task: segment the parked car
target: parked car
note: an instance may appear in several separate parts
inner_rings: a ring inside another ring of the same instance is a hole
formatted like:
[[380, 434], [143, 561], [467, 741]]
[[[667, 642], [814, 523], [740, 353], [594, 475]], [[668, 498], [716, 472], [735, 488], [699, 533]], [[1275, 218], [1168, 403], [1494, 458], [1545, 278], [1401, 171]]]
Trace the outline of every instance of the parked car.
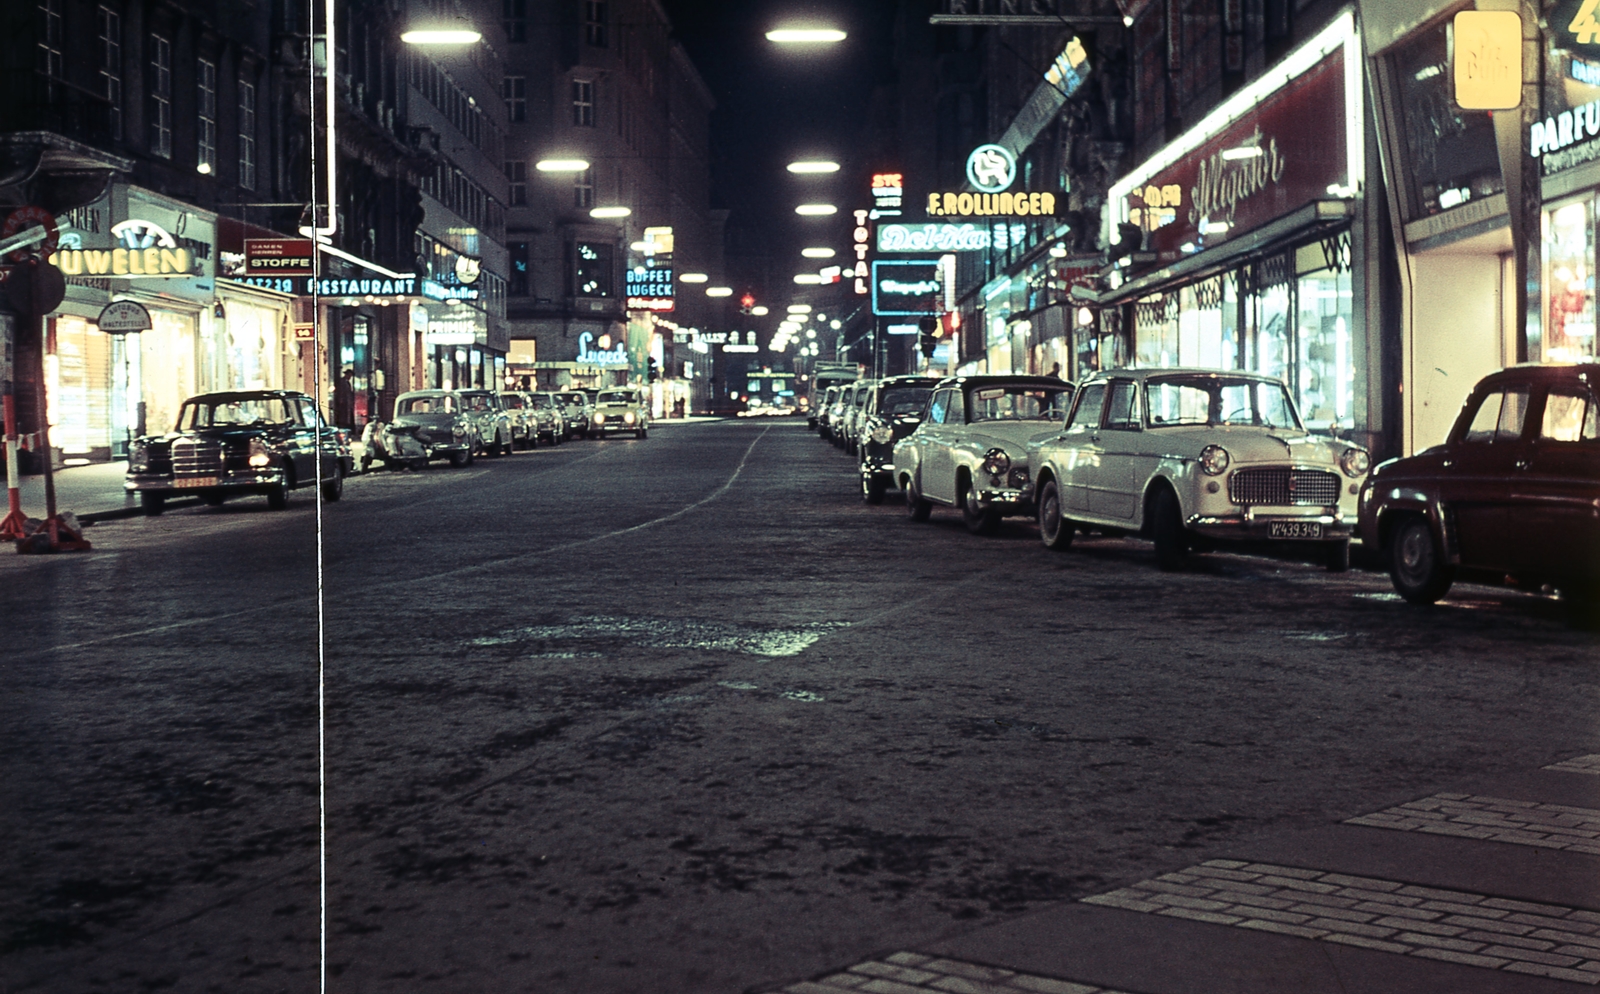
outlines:
[[480, 445], [478, 434], [479, 421], [468, 414], [465, 403], [457, 392], [444, 390], [422, 390], [403, 393], [396, 399], [393, 418], [388, 427], [390, 431], [407, 431], [421, 444], [427, 460], [448, 458], [454, 467], [469, 466]]
[[536, 427], [537, 420], [530, 402], [530, 395], [523, 391], [506, 391], [498, 394], [500, 404], [510, 420], [513, 449], [534, 447], [537, 438]]
[[562, 406], [554, 394], [547, 392], [529, 394], [536, 425], [537, 438], [553, 445], [561, 444], [568, 437], [568, 429]]
[[1600, 401], [1600, 364], [1520, 364], [1490, 375], [1475, 385], [1445, 442], [1408, 457], [1380, 463], [1361, 491], [1359, 516], [1362, 539], [1385, 557], [1395, 590], [1408, 601], [1427, 605], [1444, 596], [1460, 573], [1498, 579], [1509, 576], [1526, 585], [1550, 584], [1560, 589], [1574, 620], [1590, 627], [1600, 615]]
[[591, 421], [592, 429], [603, 439], [614, 433], [630, 431], [639, 439], [647, 438], [649, 425], [648, 407], [639, 390], [629, 388], [601, 390], [596, 398], [595, 411]]
[[844, 390], [846, 399], [842, 405], [843, 412], [842, 427], [837, 434], [837, 443], [849, 453], [853, 455], [857, 453], [859, 429], [867, 398], [876, 380], [862, 379], [856, 381]]
[[887, 490], [895, 484], [894, 448], [897, 442], [911, 434], [921, 422], [929, 399], [939, 379], [935, 377], [899, 376], [878, 381], [873, 387], [866, 402], [858, 436], [858, 467], [863, 498], [873, 504], [882, 503]]
[[840, 386], [838, 393], [834, 395], [827, 409], [827, 428], [825, 435], [829, 441], [837, 447], [843, 445], [843, 433], [845, 426], [845, 414], [848, 409], [854, 386], [854, 382]]
[[567, 391], [554, 394], [562, 406], [568, 427], [569, 436], [579, 435], [585, 438], [589, 437], [590, 425], [594, 411], [589, 396], [581, 391]]
[[959, 508], [968, 530], [977, 535], [994, 531], [1003, 516], [1032, 513], [1032, 493], [1027, 446], [1030, 441], [1056, 430], [1071, 399], [1074, 385], [1054, 377], [1018, 375], [988, 375], [948, 378], [939, 382], [930, 398], [925, 419], [894, 448], [895, 473], [913, 520], [926, 520], [934, 504]]
[[501, 406], [498, 393], [483, 389], [468, 389], [457, 391], [468, 415], [475, 423], [480, 452], [493, 456], [500, 456], [511, 451], [512, 437], [511, 418], [508, 412]]
[[815, 425], [819, 435], [825, 439], [831, 439], [831, 427], [830, 423], [833, 407], [836, 402], [843, 387], [839, 386], [829, 386], [821, 395], [815, 414]]
[[183, 402], [173, 432], [145, 436], [131, 442], [124, 488], [137, 494], [146, 514], [160, 514], [168, 497], [192, 494], [215, 506], [235, 496], [264, 495], [272, 509], [284, 509], [293, 490], [317, 484], [320, 470], [322, 499], [336, 502], [342, 495], [344, 477], [355, 470], [346, 432], [325, 424], [311, 398], [294, 391], [258, 390], [201, 394]]
[[1200, 369], [1124, 369], [1099, 373], [1083, 383], [1063, 431], [1034, 452], [1033, 465], [1041, 540], [1052, 549], [1068, 548], [1077, 529], [1094, 528], [1113, 534], [1137, 533], [1153, 539], [1160, 568], [1178, 569], [1189, 552], [1232, 540], [1287, 541], [1315, 547], [1330, 571], [1347, 570], [1360, 486], [1370, 467], [1365, 448], [1305, 430], [1286, 385], [1274, 378], [1247, 372]]

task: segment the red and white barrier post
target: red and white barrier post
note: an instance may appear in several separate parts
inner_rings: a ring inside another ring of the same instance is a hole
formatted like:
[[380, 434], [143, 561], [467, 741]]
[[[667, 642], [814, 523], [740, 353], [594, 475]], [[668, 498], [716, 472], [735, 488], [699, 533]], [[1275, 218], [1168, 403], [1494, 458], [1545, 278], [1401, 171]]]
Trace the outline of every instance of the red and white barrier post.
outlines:
[[0, 525], [0, 539], [18, 540], [24, 537], [23, 525], [26, 520], [21, 508], [18, 456], [19, 441], [16, 429], [16, 419], [14, 398], [8, 383], [0, 403], [3, 408], [4, 443], [9, 512]]

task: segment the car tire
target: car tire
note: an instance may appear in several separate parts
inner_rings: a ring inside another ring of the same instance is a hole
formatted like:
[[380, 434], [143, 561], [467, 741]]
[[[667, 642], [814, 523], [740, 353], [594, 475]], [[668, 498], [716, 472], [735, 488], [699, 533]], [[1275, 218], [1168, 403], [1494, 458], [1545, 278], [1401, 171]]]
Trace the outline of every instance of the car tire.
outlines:
[[1176, 495], [1169, 489], [1164, 488], [1156, 495], [1153, 505], [1152, 533], [1158, 567], [1163, 571], [1170, 572], [1180, 569], [1185, 563], [1189, 549], [1189, 537], [1181, 519], [1181, 512]]
[[266, 493], [267, 502], [270, 509], [275, 511], [287, 509], [290, 495], [295, 485], [292, 469], [286, 466], [282, 482], [270, 488]]
[[166, 495], [152, 492], [140, 492], [140, 506], [143, 513], [148, 516], [159, 516], [165, 510]]
[[1062, 516], [1059, 485], [1052, 479], [1041, 485], [1037, 508], [1040, 537], [1045, 547], [1055, 551], [1065, 551], [1070, 548], [1076, 533], [1076, 525]]
[[929, 519], [933, 505], [921, 495], [914, 478], [909, 478], [907, 482], [904, 491], [908, 517], [913, 521], [924, 522]]
[[321, 495], [324, 502], [330, 503], [339, 501], [342, 496], [344, 485], [344, 473], [342, 467], [335, 465], [332, 477], [324, 479], [321, 485]]
[[864, 500], [871, 505], [880, 505], [884, 502], [887, 488], [887, 482], [881, 473], [865, 471], [860, 474], [862, 495]]
[[470, 449], [464, 451], [460, 450], [454, 451], [449, 454], [449, 460], [452, 467], [457, 468], [462, 468], [471, 465], [472, 459], [472, 454]]
[[978, 497], [974, 482], [969, 478], [962, 505], [963, 522], [968, 532], [974, 535], [991, 535], [997, 530], [1002, 516], [992, 508], [984, 507]]
[[1391, 537], [1389, 549], [1389, 562], [1391, 581], [1397, 592], [1408, 602], [1419, 605], [1431, 605], [1447, 593], [1453, 582], [1455, 569], [1446, 564], [1427, 519], [1413, 513], [1400, 522]]
[[1323, 551], [1323, 565], [1328, 572], [1335, 573], [1347, 572], [1351, 565], [1351, 545], [1349, 539], [1345, 539], [1327, 544]]

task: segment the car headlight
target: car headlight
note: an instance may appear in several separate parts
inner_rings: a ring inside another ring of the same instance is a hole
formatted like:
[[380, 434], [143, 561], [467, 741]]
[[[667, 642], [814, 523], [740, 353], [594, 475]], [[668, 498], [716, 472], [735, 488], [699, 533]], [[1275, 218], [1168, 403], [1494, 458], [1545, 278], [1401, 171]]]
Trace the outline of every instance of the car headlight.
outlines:
[[595, 424], [603, 424], [605, 421], [605, 415], [597, 412], [594, 416], [593, 420]]
[[149, 446], [145, 441], [137, 440], [130, 444], [128, 456], [128, 470], [137, 472], [147, 470], [149, 466]]
[[882, 444], [886, 444], [892, 441], [894, 436], [892, 428], [885, 426], [881, 426], [872, 430], [871, 435], [871, 440], [875, 443]]
[[624, 422], [627, 424], [632, 424], [635, 420], [635, 415], [632, 411], [624, 413]]
[[463, 437], [467, 434], [467, 430], [465, 426], [460, 423], [453, 425], [452, 432], [455, 437]]
[[1198, 459], [1200, 467], [1205, 474], [1212, 476], [1220, 475], [1227, 470], [1231, 462], [1231, 457], [1227, 450], [1221, 446], [1215, 445], [1208, 445], [1201, 452]]
[[1367, 472], [1370, 466], [1370, 457], [1366, 451], [1355, 448], [1348, 448], [1341, 454], [1339, 462], [1341, 469], [1347, 477], [1356, 478], [1361, 476]]
[[986, 452], [983, 467], [984, 472], [993, 477], [1003, 476], [1010, 468], [1011, 462], [1008, 456], [1002, 449], [992, 448]]
[[260, 437], [254, 437], [249, 440], [249, 446], [248, 465], [254, 468], [264, 468], [271, 463], [271, 452], [266, 443]]

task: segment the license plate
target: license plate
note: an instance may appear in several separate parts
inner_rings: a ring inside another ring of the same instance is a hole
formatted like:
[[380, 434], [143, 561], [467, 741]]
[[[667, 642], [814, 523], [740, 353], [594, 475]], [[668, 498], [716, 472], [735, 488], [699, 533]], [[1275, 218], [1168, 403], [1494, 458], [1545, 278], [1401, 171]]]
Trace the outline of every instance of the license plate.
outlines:
[[172, 485], [176, 488], [197, 488], [210, 487], [218, 485], [219, 479], [215, 477], [199, 477], [197, 478], [175, 478]]
[[1322, 524], [1318, 522], [1270, 522], [1269, 527], [1269, 537], [1273, 539], [1318, 540], [1322, 538]]

